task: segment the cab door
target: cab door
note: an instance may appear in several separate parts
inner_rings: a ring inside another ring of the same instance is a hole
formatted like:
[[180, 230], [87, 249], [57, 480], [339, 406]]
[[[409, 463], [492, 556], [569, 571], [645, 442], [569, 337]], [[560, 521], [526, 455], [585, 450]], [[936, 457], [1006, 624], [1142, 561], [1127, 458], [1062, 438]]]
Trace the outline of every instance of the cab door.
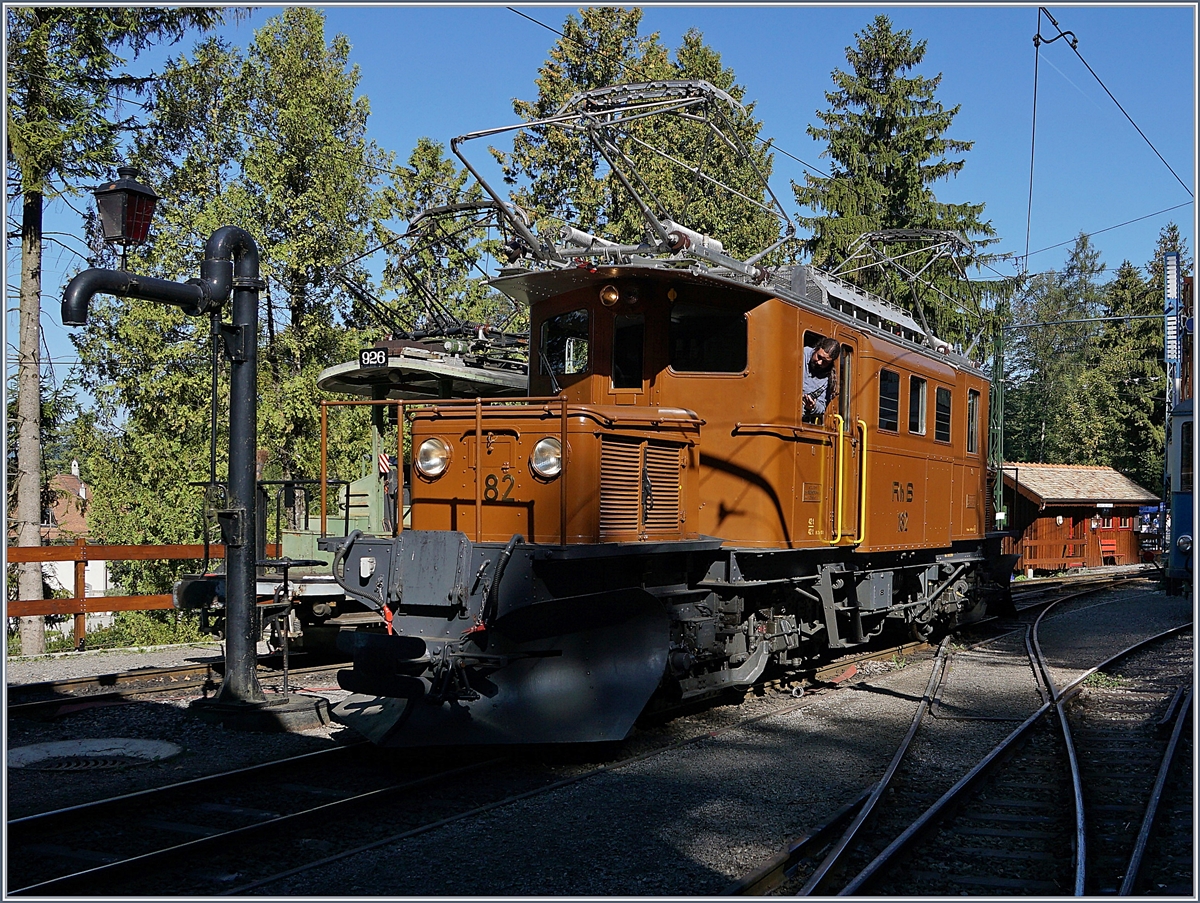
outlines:
[[859, 412], [856, 385], [858, 354], [857, 341], [851, 336], [838, 336], [841, 352], [835, 366], [838, 374], [837, 393], [826, 416], [826, 423], [833, 431], [831, 449], [833, 460], [830, 467], [833, 483], [832, 518], [833, 522], [830, 545], [856, 546], [864, 541], [866, 517], [865, 504], [865, 483], [866, 425]]

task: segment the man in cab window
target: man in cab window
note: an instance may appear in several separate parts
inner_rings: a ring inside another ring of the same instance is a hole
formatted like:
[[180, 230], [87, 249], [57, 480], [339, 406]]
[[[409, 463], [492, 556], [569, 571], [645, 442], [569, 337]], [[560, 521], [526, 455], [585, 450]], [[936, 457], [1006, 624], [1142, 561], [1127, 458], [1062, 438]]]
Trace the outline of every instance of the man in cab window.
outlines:
[[821, 422], [828, 403], [835, 393], [835, 382], [833, 375], [834, 365], [841, 353], [841, 347], [835, 339], [823, 336], [814, 346], [806, 346], [804, 351], [803, 400], [803, 422]]

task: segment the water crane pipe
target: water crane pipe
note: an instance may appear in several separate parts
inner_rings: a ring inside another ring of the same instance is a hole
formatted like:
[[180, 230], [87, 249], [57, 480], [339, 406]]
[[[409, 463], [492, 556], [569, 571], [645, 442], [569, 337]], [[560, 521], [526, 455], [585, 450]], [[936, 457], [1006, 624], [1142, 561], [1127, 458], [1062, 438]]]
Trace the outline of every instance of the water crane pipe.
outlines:
[[64, 326], [86, 325], [91, 298], [97, 294], [110, 294], [178, 306], [189, 316], [201, 316], [219, 309], [232, 298], [232, 323], [220, 325], [230, 363], [229, 508], [217, 512], [226, 551], [227, 584], [225, 654], [225, 674], [216, 699], [218, 703], [262, 703], [266, 700], [257, 676], [256, 537], [257, 349], [259, 291], [266, 286], [260, 277], [258, 248], [250, 234], [238, 227], [224, 226], [213, 233], [206, 243], [200, 278], [181, 283], [119, 271], [92, 268], [75, 275], [65, 290], [61, 309]]

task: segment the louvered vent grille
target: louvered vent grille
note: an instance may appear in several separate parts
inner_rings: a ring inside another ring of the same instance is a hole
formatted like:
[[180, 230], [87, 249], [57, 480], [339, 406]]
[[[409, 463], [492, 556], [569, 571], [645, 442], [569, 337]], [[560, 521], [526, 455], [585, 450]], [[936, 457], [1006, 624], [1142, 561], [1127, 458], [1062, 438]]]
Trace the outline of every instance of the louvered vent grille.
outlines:
[[639, 500], [641, 491], [641, 443], [602, 438], [601, 453], [600, 508], [600, 528], [602, 533], [615, 532], [636, 532], [638, 528]]
[[680, 454], [677, 447], [650, 445], [646, 447], [645, 467], [650, 481], [652, 506], [643, 512], [644, 528], [648, 531], [673, 531], [679, 529], [680, 487]]
[[602, 534], [677, 531], [680, 525], [680, 453], [677, 446], [603, 438], [601, 452], [600, 528]]

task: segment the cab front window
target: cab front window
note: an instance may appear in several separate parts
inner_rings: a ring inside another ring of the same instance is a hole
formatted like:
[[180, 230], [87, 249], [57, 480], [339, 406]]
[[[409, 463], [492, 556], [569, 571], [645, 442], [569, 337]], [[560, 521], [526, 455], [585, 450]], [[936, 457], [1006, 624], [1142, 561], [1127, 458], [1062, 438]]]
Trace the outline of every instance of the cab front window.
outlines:
[[590, 317], [588, 309], [577, 309], [560, 314], [544, 322], [541, 327], [540, 350], [540, 373], [547, 374], [569, 375], [588, 372], [590, 368], [589, 347]]

